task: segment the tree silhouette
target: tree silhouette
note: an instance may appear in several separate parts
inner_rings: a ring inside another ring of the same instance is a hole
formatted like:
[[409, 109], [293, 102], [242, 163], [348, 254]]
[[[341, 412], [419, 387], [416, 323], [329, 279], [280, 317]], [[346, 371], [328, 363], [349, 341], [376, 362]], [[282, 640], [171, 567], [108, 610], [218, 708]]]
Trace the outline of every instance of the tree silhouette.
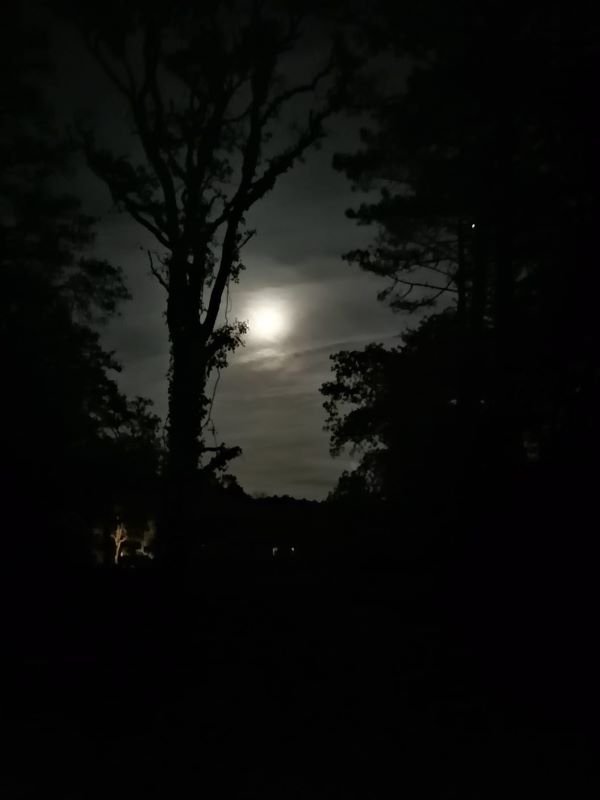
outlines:
[[[193, 9], [184, 4], [146, 3], [125, 14], [122, 6], [102, 4], [97, 13], [87, 12], [78, 21], [89, 49], [121, 96], [126, 99], [141, 148], [142, 163], [99, 148], [91, 129], [81, 131], [90, 166], [109, 187], [118, 206], [154, 235], [163, 255], [149, 255], [151, 269], [167, 294], [167, 323], [171, 346], [169, 385], [168, 468], [171, 484], [178, 497], [175, 507], [180, 509], [183, 487], [195, 481], [198, 467], [204, 475], [223, 468], [239, 448], [208, 447], [201, 438], [209, 407], [206, 386], [210, 371], [226, 365], [227, 354], [237, 347], [246, 329], [243, 322], [218, 323], [223, 295], [244, 269], [240, 250], [254, 233], [245, 227], [245, 215], [306, 152], [324, 137], [324, 121], [340, 104], [349, 62], [339, 41], [334, 43], [321, 69], [296, 84], [286, 80], [279, 63], [299, 45], [307, 15], [293, 4], [231, 3], [212, 2]], [[274, 136], [276, 120], [299, 98], [312, 96], [323, 87], [323, 94], [289, 138]]]
[[[342, 476], [331, 498], [354, 500], [359, 498], [385, 501], [390, 504], [398, 504], [417, 513], [422, 505], [443, 505], [457, 490], [464, 444], [458, 439], [457, 410], [458, 372], [456, 363], [460, 353], [457, 343], [459, 333], [455, 311], [449, 310], [423, 320], [416, 328], [403, 333], [401, 347], [389, 349], [373, 344], [360, 351], [341, 352], [332, 356], [334, 379], [320, 387], [326, 400], [327, 428], [331, 434], [331, 453], [336, 456], [345, 448], [362, 457], [355, 471]], [[485, 410], [482, 404], [479, 418], [484, 419]]]
[[[146, 467], [152, 469], [147, 450], [155, 452], [157, 420], [145, 400], [128, 401], [119, 391], [112, 374], [120, 368], [113, 355], [102, 348], [97, 326], [117, 313], [119, 304], [129, 297], [120, 268], [86, 255], [94, 237], [94, 220], [83, 213], [78, 198], [55, 189], [58, 178], [67, 174], [71, 152], [54, 127], [52, 111], [45, 100], [43, 76], [51, 70], [44, 33], [16, 16], [4, 31], [2, 52], [4, 81], [0, 85], [2, 116], [1, 136], [4, 158], [0, 167], [0, 251], [0, 351], [7, 389], [2, 394], [2, 480], [6, 501], [3, 512], [16, 529], [29, 531], [39, 548], [54, 548], [52, 537], [70, 529], [75, 539], [64, 545], [77, 550], [83, 541], [83, 530], [98, 514], [107, 513], [118, 489], [117, 474], [126, 458], [125, 433], [130, 447], [144, 445]], [[141, 479], [140, 469], [131, 473], [131, 480]], [[25, 540], [14, 547], [28, 547]]]
[[[551, 450], [547, 437], [572, 404], [579, 380], [594, 391], [597, 358], [590, 343], [589, 319], [598, 278], [590, 268], [596, 255], [591, 233], [598, 203], [593, 194], [598, 161], [591, 139], [598, 129], [585, 98], [598, 61], [597, 25], [586, 3], [567, 9], [559, 3], [517, 6], [463, 2], [444, 4], [433, 2], [420, 4], [378, 3], [379, 13], [360, 20], [367, 47], [388, 45], [395, 54], [411, 58], [411, 71], [404, 88], [372, 102], [374, 125], [363, 133], [363, 150], [353, 155], [339, 155], [334, 162], [359, 189], [380, 189], [382, 198], [348, 213], [360, 224], [377, 224], [380, 238], [369, 248], [348, 253], [346, 259], [391, 281], [380, 296], [401, 312], [450, 305], [457, 312], [456, 397], [462, 447], [471, 453], [471, 495], [476, 494], [483, 448], [500, 473], [507, 474], [522, 462], [524, 442], [536, 429]], [[487, 403], [485, 435], [480, 427], [481, 401]], [[573, 287], [572, 302], [565, 303], [565, 280]]]

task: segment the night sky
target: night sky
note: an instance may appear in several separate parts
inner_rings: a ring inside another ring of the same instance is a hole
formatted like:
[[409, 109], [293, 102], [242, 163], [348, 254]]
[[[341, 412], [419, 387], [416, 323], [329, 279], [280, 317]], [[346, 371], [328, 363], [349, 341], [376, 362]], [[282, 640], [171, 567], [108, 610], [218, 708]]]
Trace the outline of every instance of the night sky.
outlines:
[[[280, 178], [274, 190], [251, 209], [246, 222], [258, 232], [244, 250], [243, 260], [247, 267], [238, 286], [232, 286], [229, 316], [251, 322], [245, 345], [230, 358], [230, 367], [221, 374], [213, 410], [217, 441], [241, 446], [244, 454], [229, 466], [247, 492], [323, 499], [332, 488], [341, 472], [353, 462], [350, 454], [334, 459], [330, 455], [319, 386], [331, 376], [329, 355], [341, 349], [355, 349], [373, 341], [392, 343], [407, 322], [375, 299], [384, 282], [342, 261], [341, 253], [369, 242], [374, 231], [359, 227], [345, 217], [345, 210], [364, 198], [352, 192], [349, 182], [331, 167], [333, 153], [358, 149], [360, 118], [338, 117], [329, 122], [330, 135], [319, 151], [310, 151], [305, 162]], [[99, 219], [96, 254], [123, 267], [133, 299], [123, 307], [121, 318], [110, 323], [103, 333], [105, 344], [115, 351], [124, 368], [118, 378], [121, 389], [130, 395], [149, 396], [164, 419], [167, 406], [168, 337], [164, 318], [165, 292], [149, 273], [147, 248], [157, 248], [150, 234], [124, 214], [116, 213], [106, 187], [83, 165], [74, 182], [87, 210]], [[82, 109], [91, 112], [100, 132], [99, 139], [120, 152], [135, 151], [125, 107], [74, 35], [62, 29], [54, 35], [59, 65], [53, 91], [65, 122]], [[259, 334], [260, 312], [278, 314], [282, 331], [268, 336]]]

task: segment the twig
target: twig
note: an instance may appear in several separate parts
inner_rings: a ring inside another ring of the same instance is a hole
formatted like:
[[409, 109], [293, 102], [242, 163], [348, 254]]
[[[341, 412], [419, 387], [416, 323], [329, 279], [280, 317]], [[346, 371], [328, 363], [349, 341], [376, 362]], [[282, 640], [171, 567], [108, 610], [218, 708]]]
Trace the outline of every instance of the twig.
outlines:
[[150, 266], [150, 271], [156, 278], [166, 291], [168, 292], [168, 285], [164, 278], [159, 271], [154, 265], [151, 251], [147, 250]]

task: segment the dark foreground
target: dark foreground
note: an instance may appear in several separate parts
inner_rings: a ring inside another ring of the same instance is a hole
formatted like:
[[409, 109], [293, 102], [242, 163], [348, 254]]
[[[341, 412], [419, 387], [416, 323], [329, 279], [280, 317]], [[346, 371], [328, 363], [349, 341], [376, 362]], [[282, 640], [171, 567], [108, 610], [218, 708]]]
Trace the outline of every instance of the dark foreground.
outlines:
[[593, 704], [588, 688], [572, 691], [576, 670], [561, 671], [559, 620], [554, 634], [523, 626], [512, 634], [502, 630], [501, 614], [478, 610], [466, 575], [399, 565], [381, 558], [347, 563], [246, 564], [240, 561], [205, 564], [174, 585], [153, 572], [96, 573], [55, 582], [47, 576], [24, 579], [7, 607], [3, 719], [6, 733], [1, 793], [4, 798], [47, 797], [66, 798], [150, 797], [405, 798], [579, 797], [597, 797]]

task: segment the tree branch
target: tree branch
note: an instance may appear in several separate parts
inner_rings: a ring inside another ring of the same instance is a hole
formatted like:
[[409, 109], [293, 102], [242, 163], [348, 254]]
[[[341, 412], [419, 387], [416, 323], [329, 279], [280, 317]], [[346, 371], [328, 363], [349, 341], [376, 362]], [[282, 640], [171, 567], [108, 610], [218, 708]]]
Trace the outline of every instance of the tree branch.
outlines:
[[167, 248], [171, 247], [170, 240], [160, 228], [145, 217], [142, 212], [142, 207], [130, 198], [125, 196], [119, 198], [119, 201], [122, 202], [129, 213], [137, 222], [151, 232], [160, 243]]
[[151, 272], [158, 281], [163, 288], [168, 292], [169, 290], [168, 284], [157, 268], [154, 265], [151, 252], [150, 250], [147, 250]]
[[241, 214], [229, 218], [227, 228], [221, 250], [221, 257], [215, 281], [211, 291], [206, 315], [202, 325], [206, 340], [213, 331], [220, 307], [222, 295], [230, 275], [236, 248], [236, 241], [238, 225], [241, 219]]
[[126, 98], [131, 99], [133, 93], [135, 88], [131, 82], [133, 77], [129, 68], [128, 75], [130, 82], [129, 87], [118, 75], [102, 52], [100, 40], [94, 40], [90, 34], [82, 30], [83, 37], [88, 49], [98, 62], [109, 78], [115, 86]]
[[415, 288], [423, 288], [431, 290], [438, 291], [441, 293], [448, 291], [455, 293], [458, 291], [450, 288], [452, 284], [454, 279], [450, 280], [448, 284], [444, 287], [435, 286], [426, 282], [421, 282], [406, 280], [408, 279], [394, 278], [394, 284], [399, 283]]
[[319, 72], [317, 72], [311, 81], [291, 88], [283, 92], [272, 100], [267, 107], [262, 120], [263, 124], [277, 114], [281, 106], [293, 98], [302, 94], [316, 90], [320, 82], [331, 73], [335, 65], [335, 60], [332, 53], [327, 63]]
[[247, 232], [245, 237], [244, 238], [237, 246], [238, 251], [242, 249], [250, 240], [256, 234], [256, 230], [252, 230]]
[[439, 259], [435, 266], [426, 262], [421, 261], [415, 266], [432, 271], [445, 277], [448, 277], [450, 273], [448, 270], [443, 270], [436, 265], [440, 263]]
[[[172, 175], [167, 164], [161, 155], [159, 141], [160, 133], [157, 128], [151, 129], [149, 121], [148, 112], [144, 98], [149, 91], [156, 105], [157, 120], [161, 119], [162, 109], [162, 102], [156, 84], [156, 72], [158, 60], [158, 45], [148, 41], [152, 34], [146, 28], [144, 46], [144, 58], [145, 74], [143, 88], [139, 95], [132, 99], [132, 108], [135, 120], [143, 147], [149, 162], [152, 166], [162, 188], [165, 204], [169, 240], [173, 243], [177, 240], [179, 232], [176, 192]], [[153, 84], [157, 94], [153, 94]]]

